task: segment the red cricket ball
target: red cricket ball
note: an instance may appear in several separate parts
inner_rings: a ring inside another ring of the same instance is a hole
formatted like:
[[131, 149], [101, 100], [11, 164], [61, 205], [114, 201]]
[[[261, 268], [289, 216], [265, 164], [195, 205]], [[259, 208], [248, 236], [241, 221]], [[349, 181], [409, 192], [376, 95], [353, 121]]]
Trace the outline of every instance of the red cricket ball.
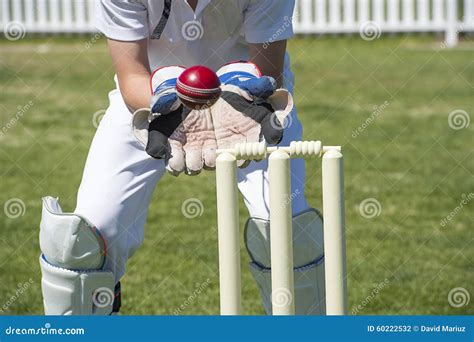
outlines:
[[188, 68], [182, 72], [177, 81], [176, 86], [177, 93], [182, 103], [191, 109], [200, 109], [212, 106], [216, 102], [219, 97], [221, 92], [220, 85], [220, 80], [214, 71], [204, 66], [199, 65]]

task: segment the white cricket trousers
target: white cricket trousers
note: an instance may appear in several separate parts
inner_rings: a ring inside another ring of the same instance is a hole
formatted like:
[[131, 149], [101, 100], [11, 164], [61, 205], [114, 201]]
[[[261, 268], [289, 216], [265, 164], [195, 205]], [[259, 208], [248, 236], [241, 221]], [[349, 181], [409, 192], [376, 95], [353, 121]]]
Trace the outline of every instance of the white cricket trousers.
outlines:
[[[145, 151], [144, 148], [134, 137], [131, 124], [132, 115], [125, 104], [119, 90], [114, 90], [109, 93], [109, 107], [100, 123], [90, 148], [77, 198], [75, 213], [84, 217], [97, 227], [106, 242], [107, 250], [105, 269], [113, 272], [118, 282], [124, 274], [126, 262], [142, 244], [147, 213], [152, 194], [158, 182], [165, 172], [164, 161], [151, 158]], [[269, 219], [269, 198], [267, 161], [253, 162], [246, 168], [238, 170], [238, 186], [251, 217]], [[292, 159], [292, 204], [293, 214], [297, 214], [309, 208], [304, 195], [305, 171], [303, 159]], [[296, 116], [296, 110], [292, 111], [281, 145], [285, 145], [294, 140], [300, 140], [302, 135], [301, 125]], [[178, 182], [187, 175], [182, 174], [174, 181]]]

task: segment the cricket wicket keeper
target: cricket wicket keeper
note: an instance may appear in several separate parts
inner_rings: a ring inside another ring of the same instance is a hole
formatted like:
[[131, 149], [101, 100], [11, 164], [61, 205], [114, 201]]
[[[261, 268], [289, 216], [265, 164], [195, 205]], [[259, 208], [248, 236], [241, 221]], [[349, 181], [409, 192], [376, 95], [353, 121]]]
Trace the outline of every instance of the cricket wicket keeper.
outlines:
[[[64, 214], [56, 198], [44, 197], [40, 233], [42, 288], [46, 315], [108, 315], [120, 310], [120, 280], [126, 272], [126, 262], [142, 244], [148, 208], [154, 188], [165, 173], [195, 175], [215, 168], [216, 149], [233, 147], [236, 143], [266, 141], [270, 144], [288, 145], [290, 141], [302, 140], [302, 128], [292, 101], [294, 82], [285, 42], [293, 35], [291, 23], [295, 1], [278, 0], [96, 0], [97, 27], [106, 36], [116, 75], [116, 88], [109, 93], [109, 106], [92, 141], [77, 198], [75, 213]], [[304, 159], [291, 159], [295, 296], [296, 314], [325, 314], [324, 264], [322, 220], [317, 212], [309, 207], [304, 194], [305, 172]], [[270, 252], [269, 191], [267, 161], [239, 163], [238, 186], [250, 214], [245, 231], [245, 241], [251, 262], [250, 269], [260, 291], [266, 312], [271, 315]], [[193, 110], [183, 105], [176, 94], [176, 80], [185, 68], [202, 64], [216, 72], [221, 82], [221, 96], [214, 105]]]

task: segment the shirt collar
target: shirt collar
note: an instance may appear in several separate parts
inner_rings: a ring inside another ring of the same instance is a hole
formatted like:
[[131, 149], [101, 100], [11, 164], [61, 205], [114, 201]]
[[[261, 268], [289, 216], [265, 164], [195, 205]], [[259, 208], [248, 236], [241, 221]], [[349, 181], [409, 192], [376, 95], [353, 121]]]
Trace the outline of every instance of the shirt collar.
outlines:
[[198, 3], [196, 8], [195, 15], [196, 17], [200, 16], [200, 15], [206, 7], [212, 1], [210, 0], [198, 0]]

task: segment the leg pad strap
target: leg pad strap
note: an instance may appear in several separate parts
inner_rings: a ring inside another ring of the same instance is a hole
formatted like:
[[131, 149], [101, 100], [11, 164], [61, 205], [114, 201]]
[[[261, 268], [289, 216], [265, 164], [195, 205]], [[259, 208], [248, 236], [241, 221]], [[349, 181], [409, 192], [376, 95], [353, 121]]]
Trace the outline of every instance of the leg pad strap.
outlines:
[[[325, 282], [323, 225], [321, 215], [315, 210], [310, 210], [293, 217], [293, 223], [294, 284], [295, 296], [295, 310], [297, 315], [325, 315]], [[267, 314], [271, 314], [272, 310], [271, 295], [272, 291], [271, 284], [270, 221], [252, 218], [246, 223], [245, 236], [247, 250], [252, 260], [250, 264], [250, 270], [259, 288], [262, 298], [264, 307]]]
[[115, 281], [112, 272], [100, 271], [75, 271], [54, 266], [47, 262], [42, 254], [40, 260], [42, 275], [42, 285], [44, 305], [46, 315], [108, 315], [112, 312], [112, 308], [115, 297], [114, 289], [115, 287]]

